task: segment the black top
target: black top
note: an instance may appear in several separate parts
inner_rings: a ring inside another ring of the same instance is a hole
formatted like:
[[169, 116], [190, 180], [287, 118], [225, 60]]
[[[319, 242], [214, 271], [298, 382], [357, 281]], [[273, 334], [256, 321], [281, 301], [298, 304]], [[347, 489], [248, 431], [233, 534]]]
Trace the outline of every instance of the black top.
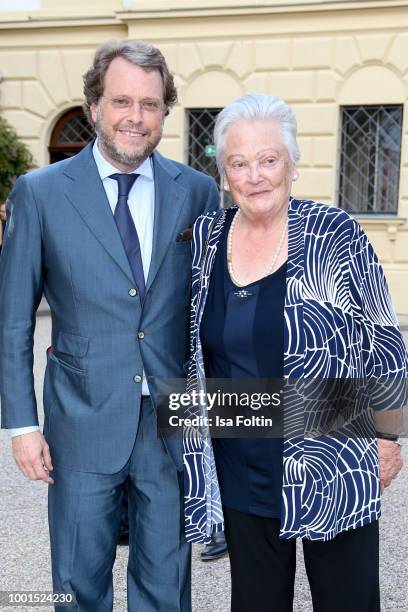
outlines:
[[[235, 211], [227, 212], [227, 217], [216, 255], [200, 331], [207, 378], [262, 378], [279, 379], [283, 377], [284, 307], [286, 284], [286, 263], [272, 274], [243, 288], [236, 287], [230, 279], [227, 264], [227, 237]], [[255, 515], [277, 518], [281, 516], [283, 443], [281, 439], [269, 438], [213, 438], [213, 446], [223, 505], [233, 509]]]

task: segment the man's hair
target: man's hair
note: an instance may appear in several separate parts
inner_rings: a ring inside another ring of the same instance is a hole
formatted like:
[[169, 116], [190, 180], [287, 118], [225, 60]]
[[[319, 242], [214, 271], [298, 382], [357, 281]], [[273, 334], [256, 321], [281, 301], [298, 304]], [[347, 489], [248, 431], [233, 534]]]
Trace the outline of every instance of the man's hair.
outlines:
[[138, 40], [124, 40], [120, 41], [110, 41], [100, 46], [96, 51], [93, 64], [89, 70], [83, 75], [85, 100], [84, 107], [84, 111], [88, 119], [93, 124], [90, 109], [93, 103], [98, 104], [99, 100], [103, 96], [105, 75], [111, 63], [115, 58], [120, 57], [124, 59], [130, 63], [140, 67], [147, 71], [158, 70], [161, 76], [163, 84], [164, 99], [164, 103], [166, 107], [166, 114], [168, 114], [169, 110], [177, 101], [177, 91], [174, 83], [174, 79], [168, 68], [166, 61], [159, 49], [148, 43]]

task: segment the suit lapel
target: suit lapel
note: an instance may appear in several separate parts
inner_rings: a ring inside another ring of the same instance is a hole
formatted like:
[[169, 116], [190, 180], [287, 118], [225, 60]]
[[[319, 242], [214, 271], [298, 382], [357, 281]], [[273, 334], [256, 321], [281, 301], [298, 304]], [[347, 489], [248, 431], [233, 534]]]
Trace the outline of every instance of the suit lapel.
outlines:
[[153, 236], [153, 246], [151, 262], [145, 291], [149, 290], [156, 277], [165, 256], [175, 238], [175, 229], [176, 223], [185, 202], [187, 194], [187, 189], [174, 180], [181, 173], [176, 165], [167, 160], [157, 153], [153, 153], [153, 159], [155, 190], [155, 210]]
[[97, 239], [124, 273], [128, 276], [129, 280], [134, 284], [133, 275], [114, 220], [105, 191], [96, 166], [92, 152], [92, 143], [76, 156], [66, 165], [64, 172], [71, 180], [66, 190], [66, 196]]

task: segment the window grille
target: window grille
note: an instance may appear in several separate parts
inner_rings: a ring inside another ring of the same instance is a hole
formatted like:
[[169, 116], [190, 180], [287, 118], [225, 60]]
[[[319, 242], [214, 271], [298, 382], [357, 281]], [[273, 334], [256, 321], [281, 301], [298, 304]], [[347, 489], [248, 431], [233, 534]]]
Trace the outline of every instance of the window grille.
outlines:
[[384, 214], [397, 213], [398, 207], [399, 174], [400, 168], [402, 120], [402, 106], [359, 106], [341, 107], [341, 122], [342, 126], [339, 183], [339, 206], [352, 213], [375, 214]]
[[84, 115], [78, 115], [65, 124], [60, 133], [58, 139], [58, 144], [69, 143], [82, 143], [86, 144], [92, 140], [94, 136], [94, 131], [93, 129]]
[[51, 137], [49, 149], [50, 157], [50, 164], [67, 158], [78, 153], [81, 150], [94, 138], [94, 133], [93, 129], [89, 124], [85, 116], [81, 107], [75, 107], [70, 109], [61, 116], [54, 127]]
[[213, 142], [213, 131], [216, 118], [221, 109], [191, 109], [187, 111], [188, 115], [189, 134], [188, 145], [188, 164], [192, 167], [208, 174], [215, 178], [219, 183], [219, 176], [214, 155]]
[[215, 150], [213, 137], [213, 133], [215, 121], [218, 114], [222, 109], [216, 108], [209, 109], [202, 108], [187, 110], [188, 124], [188, 141], [187, 162], [190, 166], [211, 176], [215, 179], [221, 191], [222, 202], [224, 206], [229, 206], [231, 202], [230, 193], [224, 192], [222, 182], [223, 178], [219, 174], [215, 159]]

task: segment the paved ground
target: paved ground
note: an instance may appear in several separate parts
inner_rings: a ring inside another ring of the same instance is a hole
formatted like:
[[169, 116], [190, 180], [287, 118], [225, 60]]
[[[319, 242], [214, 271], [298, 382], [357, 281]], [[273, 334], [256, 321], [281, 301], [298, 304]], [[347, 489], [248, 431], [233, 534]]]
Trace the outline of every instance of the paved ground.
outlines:
[[[51, 590], [50, 567], [46, 507], [46, 487], [41, 483], [26, 481], [14, 465], [9, 452], [10, 443], [6, 432], [0, 431], [0, 590]], [[408, 468], [385, 494], [381, 524], [381, 579], [383, 612], [403, 612], [407, 609], [408, 593], [408, 514], [407, 510], [408, 492]], [[193, 552], [193, 612], [227, 612], [229, 608], [229, 575], [228, 558], [203, 564], [198, 557], [201, 547], [195, 546]], [[42, 374], [45, 363], [45, 348], [49, 345], [50, 320], [47, 315], [38, 318], [35, 346], [36, 350], [35, 371], [36, 375], [37, 395], [41, 398]], [[115, 601], [115, 612], [125, 612], [126, 570], [127, 547], [119, 549], [114, 574], [116, 596]], [[304, 570], [301, 549], [299, 545], [295, 612], [313, 612]], [[404, 441], [404, 450], [405, 461], [408, 466], [408, 443]], [[51, 608], [21, 608], [21, 612], [28, 610], [45, 611]], [[13, 610], [18, 608], [1, 608]]]

